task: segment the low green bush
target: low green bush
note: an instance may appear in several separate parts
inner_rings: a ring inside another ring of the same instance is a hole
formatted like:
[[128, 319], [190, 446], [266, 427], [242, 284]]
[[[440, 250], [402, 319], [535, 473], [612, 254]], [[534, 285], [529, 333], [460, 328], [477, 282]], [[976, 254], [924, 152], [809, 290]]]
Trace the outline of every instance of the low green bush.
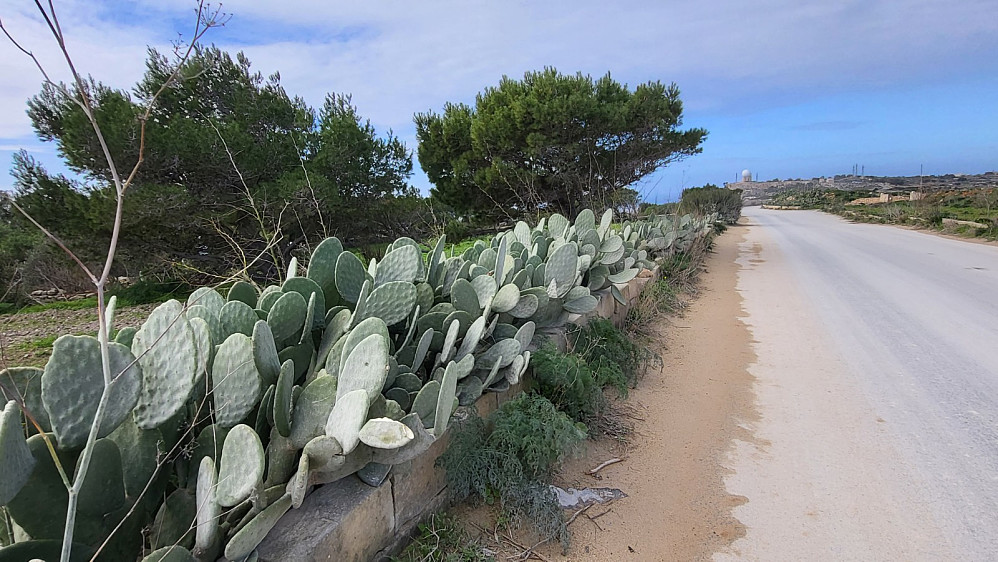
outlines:
[[545, 397], [533, 393], [521, 395], [507, 402], [489, 417], [488, 424], [480, 418], [473, 416], [454, 427], [449, 448], [436, 462], [445, 469], [449, 490], [456, 500], [474, 498], [489, 504], [499, 504], [505, 519], [515, 524], [525, 521], [535, 526], [539, 532], [548, 537], [557, 538], [567, 548], [569, 537], [561, 509], [547, 482], [559, 462], [577, 450], [586, 437], [584, 426], [577, 424]]
[[631, 336], [616, 327], [610, 320], [602, 318], [593, 318], [584, 326], [569, 326], [568, 337], [573, 350], [587, 362], [593, 372], [596, 384], [602, 388], [609, 386], [614, 388], [620, 396], [626, 396], [629, 387], [635, 386], [641, 369], [646, 362], [652, 358], [651, 352], [645, 347], [635, 342]]

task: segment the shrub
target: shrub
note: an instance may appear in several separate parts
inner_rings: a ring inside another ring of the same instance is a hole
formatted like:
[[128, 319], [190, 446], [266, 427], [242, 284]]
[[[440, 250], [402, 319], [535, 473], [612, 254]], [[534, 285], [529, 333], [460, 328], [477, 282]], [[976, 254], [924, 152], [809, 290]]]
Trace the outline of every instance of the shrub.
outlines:
[[505, 517], [512, 523], [529, 522], [543, 535], [557, 539], [567, 548], [569, 536], [556, 496], [546, 482], [553, 470], [564, 457], [574, 452], [586, 436], [586, 431], [545, 398], [535, 394], [524, 394], [506, 403], [490, 416], [491, 431], [479, 417], [472, 417], [454, 427], [448, 450], [436, 462], [445, 469], [449, 489], [457, 500], [475, 497], [490, 504], [498, 502]]
[[616, 327], [609, 319], [593, 318], [584, 326], [569, 326], [568, 337], [574, 351], [586, 361], [593, 372], [597, 385], [601, 387], [611, 386], [616, 389], [620, 396], [626, 396], [628, 387], [633, 387], [636, 383], [641, 366], [652, 356], [648, 349], [636, 343], [624, 332]]
[[597, 385], [595, 377], [588, 363], [579, 355], [561, 353], [552, 344], [545, 344], [531, 358], [534, 385], [538, 393], [544, 396], [575, 420], [590, 423], [601, 415], [606, 406], [606, 399], [602, 391], [602, 387]]
[[717, 213], [720, 219], [729, 224], [735, 224], [740, 216], [742, 205], [742, 190], [720, 188], [714, 185], [708, 184], [702, 187], [685, 189], [681, 196], [681, 206], [687, 211], [700, 216], [704, 216]]

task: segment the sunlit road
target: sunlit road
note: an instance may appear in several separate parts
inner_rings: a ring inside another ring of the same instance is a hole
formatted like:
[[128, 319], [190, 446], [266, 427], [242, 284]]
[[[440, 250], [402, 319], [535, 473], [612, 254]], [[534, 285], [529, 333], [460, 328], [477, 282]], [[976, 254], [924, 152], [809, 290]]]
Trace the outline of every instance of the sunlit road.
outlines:
[[727, 490], [748, 500], [733, 512], [746, 526], [746, 535], [716, 559], [797, 560], [998, 560], [998, 247], [955, 240], [888, 226], [853, 224], [820, 212], [748, 209], [741, 247], [739, 289], [758, 360], [749, 369], [754, 376], [758, 418], [744, 421], [754, 438], [736, 442], [728, 458]]

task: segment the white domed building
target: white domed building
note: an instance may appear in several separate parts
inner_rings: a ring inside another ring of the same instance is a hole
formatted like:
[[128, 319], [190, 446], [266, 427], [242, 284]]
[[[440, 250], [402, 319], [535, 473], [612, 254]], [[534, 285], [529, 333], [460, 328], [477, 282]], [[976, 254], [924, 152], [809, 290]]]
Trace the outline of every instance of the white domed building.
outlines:
[[752, 175], [750, 171], [751, 170], [745, 169], [741, 172], [741, 181], [744, 182], [752, 182]]

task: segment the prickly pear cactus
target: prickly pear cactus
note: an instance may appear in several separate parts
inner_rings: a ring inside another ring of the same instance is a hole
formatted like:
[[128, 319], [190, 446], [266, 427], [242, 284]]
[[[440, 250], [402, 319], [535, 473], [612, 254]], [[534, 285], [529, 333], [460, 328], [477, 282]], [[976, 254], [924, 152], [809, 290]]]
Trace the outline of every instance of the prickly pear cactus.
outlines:
[[131, 350], [141, 368], [141, 391], [134, 413], [136, 424], [143, 429], [150, 429], [160, 426], [175, 415], [185, 404], [192, 391], [198, 366], [197, 357], [197, 342], [193, 331], [183, 314], [183, 307], [174, 299], [157, 307], [139, 329], [133, 340]]

